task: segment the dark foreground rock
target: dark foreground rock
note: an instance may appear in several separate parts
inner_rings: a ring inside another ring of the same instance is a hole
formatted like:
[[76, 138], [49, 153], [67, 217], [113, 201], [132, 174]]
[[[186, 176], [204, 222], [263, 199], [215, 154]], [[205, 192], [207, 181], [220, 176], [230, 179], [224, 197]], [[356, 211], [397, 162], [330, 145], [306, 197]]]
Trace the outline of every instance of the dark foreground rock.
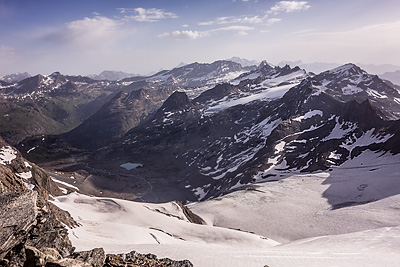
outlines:
[[25, 261], [25, 247], [34, 247], [39, 249], [46, 248], [52, 249], [62, 256], [70, 255], [73, 251], [73, 247], [68, 237], [68, 232], [61, 221], [57, 219], [56, 214], [51, 210], [56, 210], [50, 203], [40, 197], [36, 191], [28, 191], [24, 192], [11, 192], [0, 194], [0, 259], [3, 259], [3, 265], [8, 266], [23, 266]]
[[155, 255], [151, 254], [141, 254], [134, 251], [126, 254], [120, 254], [116, 255], [112, 254], [107, 254], [104, 267], [117, 267], [121, 266], [134, 267], [140, 266], [159, 267], [191, 267], [194, 265], [190, 261], [186, 260], [179, 261], [175, 261], [167, 258], [158, 259]]
[[97, 248], [87, 251], [78, 252], [64, 258], [54, 249], [46, 248], [39, 250], [33, 247], [26, 247], [26, 261], [24, 265], [26, 267], [64, 267], [71, 266], [84, 267], [88, 266], [95, 267], [137, 267], [141, 266], [156, 267], [192, 267], [193, 265], [188, 260], [176, 261], [165, 258], [163, 259], [157, 259], [156, 255], [148, 254], [141, 254], [134, 251], [126, 254], [106, 254], [102, 248]]

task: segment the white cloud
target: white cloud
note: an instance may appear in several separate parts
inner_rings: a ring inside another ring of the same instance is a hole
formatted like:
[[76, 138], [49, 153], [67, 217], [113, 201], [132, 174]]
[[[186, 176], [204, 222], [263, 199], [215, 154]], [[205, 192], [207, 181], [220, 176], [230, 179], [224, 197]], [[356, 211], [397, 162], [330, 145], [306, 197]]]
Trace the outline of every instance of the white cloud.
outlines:
[[46, 40], [57, 44], [66, 45], [77, 45], [82, 47], [87, 46], [101, 46], [109, 44], [119, 39], [124, 34], [121, 28], [121, 22], [101, 16], [96, 16], [92, 18], [87, 18], [70, 22], [65, 24], [65, 27], [56, 30], [48, 34], [43, 38]]
[[243, 26], [227, 26], [229, 27], [224, 27], [211, 30], [208, 32], [214, 32], [227, 31], [231, 31], [246, 32], [254, 29], [253, 27]]
[[272, 7], [271, 8], [267, 13], [271, 14], [278, 14], [283, 12], [287, 12], [287, 13], [296, 11], [305, 10], [309, 9], [311, 7], [308, 3], [307, 1], [280, 1]]
[[183, 40], [192, 39], [192, 40], [212, 35], [213, 33], [222, 32], [228, 32], [230, 31], [235, 32], [240, 36], [244, 36], [248, 34], [248, 31], [254, 30], [254, 28], [245, 26], [229, 26], [227, 27], [223, 27], [210, 30], [206, 31], [176, 31], [168, 33], [164, 33], [159, 35], [160, 38], [167, 38], [179, 40]]
[[187, 28], [190, 26], [188, 24], [184, 24], [180, 26], [183, 26], [181, 27]]
[[273, 18], [266, 20], [266, 24], [269, 26], [276, 23], [281, 21], [281, 19], [279, 18]]
[[169, 33], [160, 34], [159, 37], [162, 38], [167, 38], [179, 40], [196, 39], [209, 35], [208, 34], [207, 32], [192, 31], [188, 30], [190, 31], [176, 31]]
[[202, 22], [198, 23], [198, 25], [205, 26], [213, 25], [218, 24], [234, 24], [238, 23], [245, 24], [255, 24], [262, 23], [264, 20], [258, 16], [240, 16], [236, 17], [230, 16], [232, 17], [219, 17], [212, 21]]
[[154, 8], [149, 9], [139, 8], [130, 9], [124, 8], [120, 8], [119, 11], [123, 14], [129, 14], [134, 13], [134, 15], [125, 15], [124, 19], [126, 19], [130, 20], [131, 19], [140, 22], [155, 22], [164, 19], [175, 18], [179, 17], [175, 14], [170, 12], [166, 12], [165, 10]]

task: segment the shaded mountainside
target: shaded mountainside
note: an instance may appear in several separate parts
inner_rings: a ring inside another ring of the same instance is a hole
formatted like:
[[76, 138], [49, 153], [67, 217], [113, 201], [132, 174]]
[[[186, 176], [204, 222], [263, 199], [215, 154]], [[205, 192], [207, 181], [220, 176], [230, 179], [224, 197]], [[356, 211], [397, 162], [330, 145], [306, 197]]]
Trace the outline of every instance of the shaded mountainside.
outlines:
[[167, 89], [153, 90], [140, 89], [129, 93], [123, 92], [118, 93], [114, 98], [101, 107], [102, 108], [76, 128], [64, 135], [67, 142], [76, 147], [81, 148], [99, 148], [112, 142], [115, 141], [128, 131], [146, 119], [148, 115], [152, 113], [161, 106], [163, 101], [171, 94], [171, 90]]
[[37, 105], [33, 103], [17, 104], [7, 100], [0, 99], [0, 115], [0, 135], [10, 143], [15, 144], [32, 135], [36, 135], [45, 133], [50, 134], [54, 134], [62, 132], [65, 128], [65, 126], [55, 120], [48, 117], [40, 111]]
[[135, 91], [118, 93], [98, 111], [86, 120], [80, 125], [67, 133], [59, 135], [35, 136], [26, 139], [16, 147], [34, 162], [42, 163], [53, 160], [60, 160], [81, 155], [86, 151], [98, 149], [108, 145], [122, 137], [127, 132], [144, 121], [151, 115], [153, 115], [162, 104], [165, 99], [171, 94], [172, 90], [167, 88], [162, 89], [142, 89]]
[[78, 76], [65, 76], [57, 72], [49, 76], [39, 75], [25, 79], [16, 83], [0, 87], [0, 95], [2, 106], [0, 112], [0, 135], [10, 143], [15, 144], [32, 135], [45, 134], [57, 134], [68, 131], [75, 127], [92, 114], [104, 103], [105, 103], [113, 92], [107, 89], [107, 84], [95, 81], [86, 77]]

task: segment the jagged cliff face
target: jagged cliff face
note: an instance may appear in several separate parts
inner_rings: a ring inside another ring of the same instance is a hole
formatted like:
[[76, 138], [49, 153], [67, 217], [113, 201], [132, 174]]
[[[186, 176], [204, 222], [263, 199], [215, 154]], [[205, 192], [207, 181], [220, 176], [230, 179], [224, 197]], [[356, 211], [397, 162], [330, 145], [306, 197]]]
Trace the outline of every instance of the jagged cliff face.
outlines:
[[74, 222], [70, 216], [65, 212], [48, 202], [49, 194], [57, 195], [62, 194], [60, 190], [42, 169], [24, 159], [16, 149], [0, 139], [0, 183], [1, 187], [0, 196], [0, 227], [2, 230], [0, 234], [0, 258], [10, 266], [22, 266], [25, 260], [25, 246], [33, 246], [39, 248], [49, 247], [57, 250], [60, 255], [69, 255], [73, 250], [65, 225], [73, 226]]

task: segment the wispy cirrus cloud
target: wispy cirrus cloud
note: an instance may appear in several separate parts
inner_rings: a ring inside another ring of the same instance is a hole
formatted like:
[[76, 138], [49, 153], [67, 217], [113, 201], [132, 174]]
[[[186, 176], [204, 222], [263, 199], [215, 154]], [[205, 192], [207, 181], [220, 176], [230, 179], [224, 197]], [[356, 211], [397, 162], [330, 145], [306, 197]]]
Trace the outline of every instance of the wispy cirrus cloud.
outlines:
[[271, 25], [281, 20], [282, 19], [276, 18], [269, 18], [270, 14], [276, 15], [284, 12], [288, 13], [296, 11], [305, 10], [309, 9], [311, 7], [307, 1], [281, 1], [278, 2], [268, 10], [261, 16], [257, 15], [251, 16], [241, 15], [243, 16], [230, 16], [220, 17], [210, 21], [206, 21], [198, 23], [198, 25], [203, 26], [219, 25], [228, 24], [262, 24]]
[[126, 8], [119, 8], [120, 13], [124, 15], [124, 19], [132, 20], [140, 22], [156, 22], [160, 20], [173, 18], [177, 18], [178, 16], [172, 12], [168, 12], [162, 9], [153, 8], [149, 9], [141, 8], [132, 8], [134, 9]]
[[178, 40], [192, 40], [204, 37], [209, 35], [209, 33], [204, 31], [199, 31], [186, 30], [182, 31], [175, 31], [168, 33], [164, 33], [159, 35], [160, 38], [166, 38]]
[[6, 46], [0, 45], [0, 59], [11, 58], [15, 56], [15, 48], [8, 46]]
[[266, 13], [269, 14], [277, 14], [285, 12], [288, 13], [296, 11], [305, 10], [309, 9], [311, 7], [308, 3], [307, 1], [281, 1], [277, 3]]
[[263, 22], [263, 18], [261, 18], [258, 16], [239, 16], [237, 17], [231, 16], [227, 17], [220, 17], [215, 19], [215, 20], [203, 22], [198, 23], [198, 25], [203, 26], [215, 25], [222, 24], [233, 24], [237, 23], [246, 24], [256, 24], [261, 23]]
[[226, 27], [223, 27], [210, 30], [206, 31], [176, 31], [168, 33], [164, 33], [159, 35], [160, 38], [166, 38], [178, 40], [192, 40], [212, 35], [212, 34], [220, 32], [235, 32], [238, 36], [243, 36], [247, 35], [248, 31], [254, 30], [254, 28], [253, 27], [243, 26], [230, 26]]

